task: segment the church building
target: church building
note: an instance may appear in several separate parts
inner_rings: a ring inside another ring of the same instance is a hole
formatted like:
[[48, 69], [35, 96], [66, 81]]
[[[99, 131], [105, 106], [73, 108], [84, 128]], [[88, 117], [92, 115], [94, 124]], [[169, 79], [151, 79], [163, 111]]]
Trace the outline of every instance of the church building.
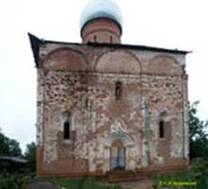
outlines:
[[36, 124], [37, 132], [37, 176], [56, 176], [79, 177], [90, 176], [105, 177], [113, 181], [135, 179], [155, 174], [176, 171], [187, 170], [189, 158], [188, 129], [188, 116], [187, 75], [185, 69], [185, 58], [188, 51], [137, 45], [121, 44], [121, 37], [123, 32], [121, 10], [112, 0], [91, 0], [84, 10], [81, 16], [81, 25], [80, 32], [83, 43], [75, 43], [43, 40], [31, 34], [29, 36], [37, 70], [37, 120]]

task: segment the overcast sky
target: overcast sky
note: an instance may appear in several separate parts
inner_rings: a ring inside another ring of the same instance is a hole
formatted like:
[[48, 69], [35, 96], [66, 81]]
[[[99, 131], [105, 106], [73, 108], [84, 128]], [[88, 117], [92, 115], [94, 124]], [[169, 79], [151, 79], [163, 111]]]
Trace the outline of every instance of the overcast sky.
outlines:
[[[23, 149], [26, 144], [35, 141], [36, 97], [36, 70], [27, 34], [27, 32], [31, 32], [40, 38], [59, 41], [76, 42], [81, 42], [79, 23], [80, 15], [88, 0], [0, 0], [0, 98], [0, 127], [7, 136], [14, 138], [20, 142]], [[115, 0], [122, 10], [124, 20], [122, 42], [126, 44], [133, 44], [153, 46], [185, 50], [193, 50], [193, 53], [187, 56], [187, 71], [189, 75], [189, 100], [192, 102], [198, 100], [200, 101], [199, 110], [199, 115], [201, 119], [208, 119], [208, 89], [207, 85], [208, 79], [208, 50], [207, 46], [208, 42], [208, 4], [207, 0]]]

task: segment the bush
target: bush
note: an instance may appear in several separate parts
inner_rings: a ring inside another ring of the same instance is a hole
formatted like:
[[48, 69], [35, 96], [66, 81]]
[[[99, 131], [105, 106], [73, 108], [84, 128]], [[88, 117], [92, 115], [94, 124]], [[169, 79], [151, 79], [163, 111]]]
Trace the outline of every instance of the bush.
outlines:
[[0, 189], [27, 189], [28, 184], [34, 179], [35, 175], [34, 173], [25, 173], [21, 172], [13, 173], [12, 174], [5, 171], [0, 173]]
[[[161, 189], [169, 187], [168, 189], [170, 188], [179, 189], [193, 189], [191, 188], [200, 189], [207, 189], [208, 187], [208, 161], [205, 160], [201, 158], [196, 159], [192, 160], [191, 165], [191, 170], [188, 172], [180, 172], [172, 174], [161, 176], [156, 177], [155, 180], [155, 189]], [[196, 186], [192, 185], [188, 186], [174, 186], [173, 182], [182, 183], [196, 183]]]

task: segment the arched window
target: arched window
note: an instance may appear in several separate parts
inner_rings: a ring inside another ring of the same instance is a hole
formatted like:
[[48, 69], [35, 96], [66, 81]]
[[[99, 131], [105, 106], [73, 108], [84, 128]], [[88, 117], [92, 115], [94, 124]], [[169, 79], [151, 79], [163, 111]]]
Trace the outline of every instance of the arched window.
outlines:
[[122, 95], [122, 83], [119, 81], [117, 81], [115, 85], [115, 94], [116, 100], [117, 100], [121, 99]]
[[162, 119], [159, 123], [159, 136], [160, 138], [164, 138], [164, 121]]
[[69, 112], [65, 112], [67, 113], [64, 113], [64, 120], [65, 120], [63, 124], [63, 136], [65, 140], [67, 140], [71, 138], [71, 127], [70, 129], [71, 125], [71, 114]]
[[70, 139], [70, 125], [68, 121], [67, 120], [64, 124], [64, 138], [65, 140]]

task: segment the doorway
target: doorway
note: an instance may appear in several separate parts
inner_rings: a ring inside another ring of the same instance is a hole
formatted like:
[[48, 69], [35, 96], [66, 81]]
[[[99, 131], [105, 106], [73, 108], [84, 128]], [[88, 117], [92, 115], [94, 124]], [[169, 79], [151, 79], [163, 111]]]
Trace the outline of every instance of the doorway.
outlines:
[[111, 147], [110, 160], [110, 164], [111, 170], [125, 170], [126, 150], [121, 140], [115, 140], [112, 145]]

